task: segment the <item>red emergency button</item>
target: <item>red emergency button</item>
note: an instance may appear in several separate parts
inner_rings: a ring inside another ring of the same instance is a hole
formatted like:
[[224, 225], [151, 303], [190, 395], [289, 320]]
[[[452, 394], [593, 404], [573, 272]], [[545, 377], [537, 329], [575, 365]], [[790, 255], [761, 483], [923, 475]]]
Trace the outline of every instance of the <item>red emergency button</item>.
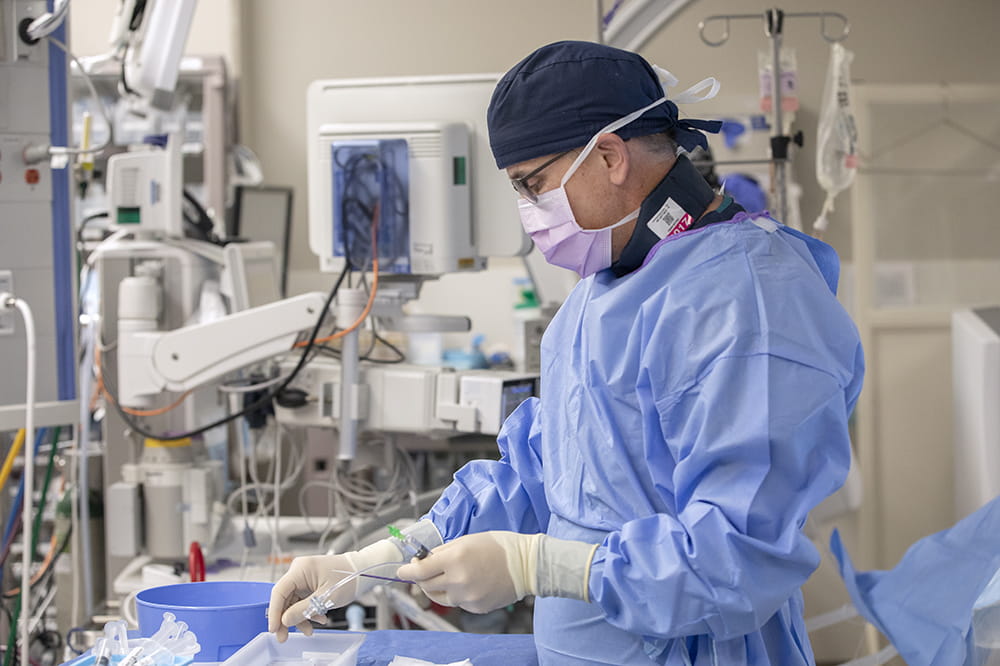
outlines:
[[38, 169], [30, 168], [25, 171], [25, 180], [27, 184], [32, 185], [38, 184], [40, 179], [40, 175]]

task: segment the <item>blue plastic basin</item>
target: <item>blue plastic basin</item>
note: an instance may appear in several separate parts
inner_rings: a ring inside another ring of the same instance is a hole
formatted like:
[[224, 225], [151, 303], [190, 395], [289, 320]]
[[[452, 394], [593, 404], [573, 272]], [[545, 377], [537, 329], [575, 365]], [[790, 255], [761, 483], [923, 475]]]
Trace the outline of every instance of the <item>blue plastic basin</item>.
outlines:
[[193, 583], [183, 583], [146, 589], [135, 595], [140, 637], [149, 637], [159, 629], [165, 612], [172, 612], [179, 621], [184, 621], [197, 637], [201, 650], [194, 658], [194, 662], [220, 662], [225, 660], [258, 634], [267, 630], [266, 614], [272, 583], [245, 581], [209, 581]]

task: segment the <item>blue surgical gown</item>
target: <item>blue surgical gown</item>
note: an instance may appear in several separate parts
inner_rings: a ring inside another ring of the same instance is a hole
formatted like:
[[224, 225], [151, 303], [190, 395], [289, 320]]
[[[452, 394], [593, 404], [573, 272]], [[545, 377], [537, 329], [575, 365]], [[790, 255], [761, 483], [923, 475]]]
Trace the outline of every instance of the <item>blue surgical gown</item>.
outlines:
[[446, 541], [471, 532], [509, 530], [600, 544], [589, 572], [590, 602], [559, 598], [536, 598], [534, 636], [541, 664], [811, 664], [814, 660], [804, 624], [800, 587], [819, 564], [818, 552], [801, 530], [809, 510], [844, 483], [850, 462], [848, 419], [860, 391], [864, 362], [856, 328], [835, 298], [838, 264], [833, 248], [765, 219], [740, 214], [731, 220], [673, 236], [654, 247], [641, 269], [619, 279], [606, 270], [578, 283], [542, 338], [541, 398], [527, 400], [507, 419], [499, 439], [501, 460], [466, 464], [428, 514]]

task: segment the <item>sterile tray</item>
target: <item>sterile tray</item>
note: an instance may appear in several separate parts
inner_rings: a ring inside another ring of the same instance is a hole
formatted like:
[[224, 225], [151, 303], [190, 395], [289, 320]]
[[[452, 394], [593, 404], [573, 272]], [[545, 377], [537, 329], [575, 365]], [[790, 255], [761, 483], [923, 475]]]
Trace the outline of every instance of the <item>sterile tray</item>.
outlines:
[[312, 637], [297, 633], [290, 633], [285, 643], [278, 643], [273, 633], [262, 632], [222, 663], [225, 666], [267, 666], [271, 664], [280, 664], [284, 666], [356, 666], [359, 648], [366, 638], [364, 633], [354, 633], [338, 631], [316, 631]]

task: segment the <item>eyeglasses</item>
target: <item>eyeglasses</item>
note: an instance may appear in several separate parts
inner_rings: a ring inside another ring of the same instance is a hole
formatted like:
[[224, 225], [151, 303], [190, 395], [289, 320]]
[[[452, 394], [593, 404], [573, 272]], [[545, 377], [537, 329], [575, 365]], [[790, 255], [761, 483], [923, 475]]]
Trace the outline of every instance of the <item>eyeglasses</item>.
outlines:
[[529, 180], [535, 177], [546, 168], [561, 158], [573, 151], [569, 150], [558, 154], [548, 160], [536, 168], [526, 175], [518, 178], [514, 178], [510, 181], [515, 191], [522, 197], [532, 203], [537, 203], [538, 196], [528, 184]]

